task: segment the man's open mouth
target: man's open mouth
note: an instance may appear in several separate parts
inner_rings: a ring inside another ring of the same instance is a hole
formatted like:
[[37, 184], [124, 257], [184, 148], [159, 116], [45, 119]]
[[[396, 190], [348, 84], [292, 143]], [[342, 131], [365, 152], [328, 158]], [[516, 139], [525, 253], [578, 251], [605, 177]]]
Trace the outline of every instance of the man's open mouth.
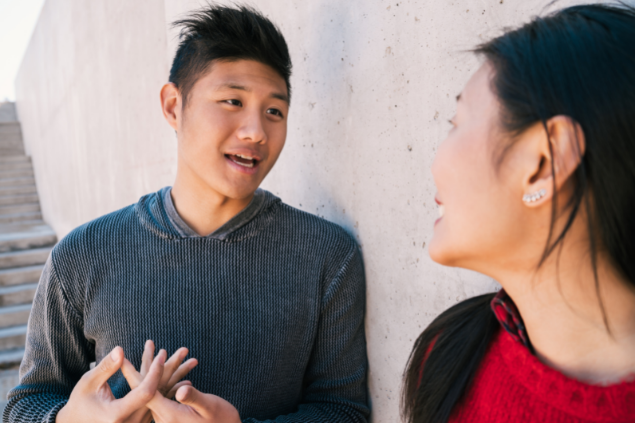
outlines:
[[252, 157], [236, 154], [237, 155], [226, 154], [225, 156], [232, 161], [238, 165], [248, 168], [252, 168], [256, 166], [258, 164], [258, 160]]

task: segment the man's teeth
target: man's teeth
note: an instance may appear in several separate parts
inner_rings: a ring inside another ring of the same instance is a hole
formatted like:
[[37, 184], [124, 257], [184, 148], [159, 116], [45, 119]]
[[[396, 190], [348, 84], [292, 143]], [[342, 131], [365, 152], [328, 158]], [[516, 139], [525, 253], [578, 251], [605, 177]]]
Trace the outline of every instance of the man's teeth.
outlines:
[[243, 162], [236, 160], [235, 160], [233, 156], [230, 156], [233, 162], [241, 166], [248, 168], [253, 168], [254, 166], [254, 162], [253, 158], [249, 158], [244, 156], [239, 155], [235, 155], [235, 156], [246, 160], [251, 160], [248, 162]]
[[444, 207], [443, 205], [439, 205], [438, 207], [439, 217], [443, 217], [444, 215]]
[[249, 160], [253, 160], [253, 157], [245, 156], [238, 154], [234, 155], [237, 156], [237, 157]]

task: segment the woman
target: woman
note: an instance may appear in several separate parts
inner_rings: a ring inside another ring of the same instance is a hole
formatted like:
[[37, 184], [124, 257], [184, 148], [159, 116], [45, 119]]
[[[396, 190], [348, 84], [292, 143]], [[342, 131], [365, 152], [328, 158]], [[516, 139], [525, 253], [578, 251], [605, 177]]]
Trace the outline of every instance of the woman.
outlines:
[[432, 168], [441, 218], [436, 222], [429, 255], [438, 263], [475, 270], [497, 279], [504, 288], [498, 293], [468, 299], [443, 313], [420, 335], [411, 354], [405, 377], [403, 408], [407, 422], [635, 422], [635, 10], [589, 4], [570, 8], [530, 23], [489, 42], [476, 50], [487, 59], [461, 92], [449, 136], [440, 147]]

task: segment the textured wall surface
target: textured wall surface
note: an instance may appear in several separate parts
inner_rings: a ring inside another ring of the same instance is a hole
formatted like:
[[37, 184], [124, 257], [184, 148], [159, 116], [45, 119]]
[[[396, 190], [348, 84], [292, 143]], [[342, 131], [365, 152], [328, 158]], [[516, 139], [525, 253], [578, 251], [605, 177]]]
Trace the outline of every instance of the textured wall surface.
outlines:
[[[540, 12], [548, 0], [471, 0], [451, 1], [417, 0], [368, 1], [360, 0], [259, 0], [250, 2], [279, 24], [288, 41], [295, 67], [292, 82], [294, 90], [287, 145], [264, 186], [290, 204], [345, 226], [358, 239], [364, 254], [368, 284], [367, 329], [371, 393], [375, 423], [399, 422], [398, 400], [402, 371], [414, 340], [432, 318], [457, 301], [496, 288], [496, 283], [476, 273], [438, 266], [428, 258], [427, 247], [437, 213], [434, 201], [435, 188], [429, 170], [438, 144], [443, 140], [454, 112], [455, 98], [479, 63], [477, 58], [465, 51]], [[194, 0], [135, 1], [113, 0], [48, 0], [22, 67], [17, 86], [17, 104], [29, 153], [33, 156], [44, 216], [61, 236], [78, 224], [137, 200], [140, 195], [171, 183], [175, 170], [174, 136], [162, 119], [157, 98], [176, 44], [176, 34], [167, 24], [202, 2]]]
[[159, 106], [159, 90], [167, 76], [165, 16], [162, 0], [102, 0], [98, 1], [66, 0], [47, 0], [43, 9], [16, 81], [16, 102], [24, 136], [27, 153], [32, 155], [43, 214], [46, 221], [62, 236], [79, 224], [134, 202], [143, 193], [170, 184], [176, 169], [176, 144], [174, 135], [166, 127]]

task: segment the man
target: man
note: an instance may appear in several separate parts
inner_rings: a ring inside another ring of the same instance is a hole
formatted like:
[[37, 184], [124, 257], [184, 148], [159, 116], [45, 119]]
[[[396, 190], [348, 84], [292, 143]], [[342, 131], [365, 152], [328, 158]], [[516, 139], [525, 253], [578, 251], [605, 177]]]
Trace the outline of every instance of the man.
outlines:
[[[139, 422], [154, 419], [158, 422], [365, 422], [369, 414], [366, 391], [367, 368], [363, 320], [365, 293], [362, 261], [356, 244], [340, 227], [293, 208], [258, 187], [276, 161], [285, 142], [289, 109], [291, 63], [284, 38], [271, 22], [252, 9], [210, 6], [177, 23], [182, 27], [181, 41], [170, 74], [170, 82], [161, 89], [162, 111], [178, 138], [178, 170], [174, 186], [140, 198], [139, 202], [77, 228], [55, 247], [46, 265], [33, 305], [19, 386], [10, 392], [4, 422]], [[188, 352], [199, 360], [182, 362]], [[176, 383], [189, 371], [189, 382]], [[177, 351], [166, 363], [166, 351]], [[154, 344], [161, 349], [153, 362]], [[92, 361], [99, 362], [93, 371], [88, 368]]]

